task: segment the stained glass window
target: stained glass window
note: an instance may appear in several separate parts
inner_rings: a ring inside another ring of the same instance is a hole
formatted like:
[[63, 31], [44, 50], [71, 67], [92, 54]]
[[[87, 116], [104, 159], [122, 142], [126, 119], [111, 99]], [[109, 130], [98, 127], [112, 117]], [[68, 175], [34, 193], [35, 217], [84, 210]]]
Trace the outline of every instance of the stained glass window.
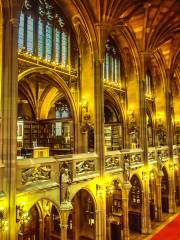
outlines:
[[118, 78], [118, 60], [116, 57], [114, 60], [114, 81], [117, 82]]
[[70, 40], [68, 32], [64, 29], [65, 23], [57, 10], [57, 6], [51, 3], [51, 1], [47, 1], [47, 5], [44, 1], [37, 0], [36, 9], [32, 1], [27, 1], [24, 6], [22, 11], [19, 17], [18, 26], [18, 50], [25, 47], [27, 51], [31, 54], [37, 53], [38, 57], [45, 58], [52, 61], [52, 57], [56, 63], [60, 63], [65, 66], [69, 63], [69, 58], [68, 60], [69, 52], [70, 48], [69, 47]]
[[48, 23], [46, 26], [46, 58], [49, 60], [51, 60], [52, 54], [52, 28]]
[[30, 16], [28, 16], [27, 19], [27, 51], [32, 54], [33, 54], [34, 50], [34, 19]]
[[18, 29], [18, 49], [22, 49], [24, 46], [24, 15], [25, 14], [21, 13], [19, 18]]
[[111, 56], [111, 77], [112, 81], [115, 81], [115, 60], [113, 56]]
[[60, 34], [59, 30], [56, 29], [55, 36], [55, 60], [58, 64], [59, 63], [60, 57]]
[[62, 52], [62, 56], [61, 61], [62, 65], [66, 66], [65, 65], [67, 64], [67, 60], [68, 48], [68, 37], [66, 33], [64, 32], [63, 31], [61, 37], [62, 35], [62, 50], [61, 48]]
[[110, 64], [109, 58], [110, 58], [108, 53], [106, 53], [105, 58], [105, 79], [109, 80], [109, 76]]
[[43, 36], [44, 38], [43, 33], [43, 24], [41, 20], [39, 18], [38, 25], [38, 55], [39, 57], [43, 57]]

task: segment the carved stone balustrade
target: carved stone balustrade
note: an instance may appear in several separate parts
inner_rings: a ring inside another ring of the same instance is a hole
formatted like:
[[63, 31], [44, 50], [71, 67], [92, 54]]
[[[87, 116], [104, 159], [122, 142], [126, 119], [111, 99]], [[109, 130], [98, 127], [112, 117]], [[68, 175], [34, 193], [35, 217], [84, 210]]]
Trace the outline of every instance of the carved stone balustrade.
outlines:
[[174, 160], [178, 160], [180, 157], [180, 146], [176, 145], [173, 145], [173, 158]]
[[72, 159], [73, 166], [72, 167], [72, 171], [73, 181], [79, 181], [81, 180], [93, 178], [99, 175], [99, 174], [97, 171], [97, 154], [95, 153], [85, 153], [83, 154], [73, 154]]
[[34, 159], [32, 158], [17, 160], [17, 174], [16, 172], [17, 180], [17, 191], [21, 192], [22, 191], [28, 191], [31, 189], [35, 189], [33, 190], [52, 187], [56, 187], [59, 185], [58, 174], [58, 164], [55, 158], [50, 157], [48, 158], [42, 158]]
[[149, 147], [148, 150], [148, 161], [152, 163], [155, 162], [157, 162], [157, 158], [156, 153], [157, 155], [156, 148], [154, 147]]
[[118, 172], [116, 171], [121, 172], [123, 170], [122, 155], [120, 151], [109, 151], [105, 153], [105, 167], [106, 171], [113, 172]]
[[80, 181], [85, 179], [89, 179], [95, 177], [99, 175], [97, 172], [97, 154], [95, 153], [83, 153], [81, 154], [62, 155], [60, 155], [55, 157], [59, 164], [60, 168], [64, 165], [67, 165], [68, 169], [69, 169], [72, 181]]
[[137, 168], [143, 166], [144, 164], [142, 160], [142, 158], [143, 150], [141, 149], [129, 149], [121, 151], [122, 152], [123, 160], [124, 162], [127, 159], [129, 159], [130, 168]]
[[167, 162], [165, 161], [169, 160], [169, 150], [168, 146], [160, 146], [162, 147], [158, 147], [156, 148], [157, 154], [157, 158], [161, 158], [162, 163], [163, 162]]

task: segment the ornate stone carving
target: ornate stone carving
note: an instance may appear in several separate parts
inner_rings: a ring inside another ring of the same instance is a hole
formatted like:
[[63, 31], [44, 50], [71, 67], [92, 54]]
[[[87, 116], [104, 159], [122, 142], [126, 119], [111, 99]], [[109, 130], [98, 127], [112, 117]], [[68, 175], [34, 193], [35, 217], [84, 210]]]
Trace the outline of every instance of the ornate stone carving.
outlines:
[[151, 151], [149, 152], [148, 153], [148, 161], [155, 161], [156, 160], [155, 157], [155, 151]]
[[79, 175], [77, 174], [82, 174], [95, 171], [95, 165], [94, 160], [87, 160], [85, 161], [81, 161], [77, 163], [76, 164], [76, 174]]
[[69, 199], [70, 192], [69, 191], [69, 185], [71, 184], [71, 180], [69, 172], [69, 170], [70, 169], [66, 168], [63, 167], [60, 172], [60, 202], [63, 203], [71, 201]]
[[130, 162], [129, 155], [126, 155], [125, 153], [124, 158], [123, 172], [124, 180], [125, 182], [129, 182], [130, 172]]
[[135, 154], [131, 154], [130, 157], [130, 162], [131, 164], [140, 163], [141, 161], [141, 154], [139, 153], [133, 153]]
[[39, 167], [34, 167], [26, 169], [22, 171], [22, 184], [30, 184], [34, 182], [48, 180], [51, 178], [51, 167], [49, 166], [41, 166]]
[[107, 157], [106, 158], [105, 163], [105, 167], [106, 169], [110, 169], [115, 168], [120, 166], [120, 162], [119, 157], [115, 157], [109, 156]]

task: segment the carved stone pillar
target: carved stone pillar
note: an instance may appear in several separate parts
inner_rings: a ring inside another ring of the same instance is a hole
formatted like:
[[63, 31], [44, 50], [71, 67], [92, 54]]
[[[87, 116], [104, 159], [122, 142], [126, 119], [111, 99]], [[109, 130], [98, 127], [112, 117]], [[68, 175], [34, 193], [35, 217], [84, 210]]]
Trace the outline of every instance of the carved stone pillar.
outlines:
[[165, 92], [166, 102], [166, 116], [167, 132], [167, 144], [169, 148], [169, 157], [172, 161], [173, 159], [173, 138], [172, 121], [172, 98], [171, 93], [167, 88], [166, 94]]
[[144, 191], [142, 195], [142, 218], [141, 216], [142, 222], [142, 233], [148, 234], [151, 233], [151, 227], [150, 212], [150, 208], [149, 191], [149, 180], [147, 175], [145, 175], [145, 179], [143, 179]]
[[176, 211], [176, 207], [175, 192], [175, 186], [174, 173], [174, 169], [172, 169], [171, 171], [170, 169], [169, 180], [169, 213], [175, 213]]
[[157, 197], [157, 204], [156, 202], [157, 206], [157, 219], [158, 221], [162, 221], [162, 204], [161, 189], [161, 184], [162, 174], [160, 171], [159, 175], [156, 180]]
[[[1, 105], [2, 109], [2, 139], [1, 143], [3, 147], [1, 152], [1, 156], [2, 162], [5, 166], [3, 184], [3, 191], [7, 193], [7, 207], [8, 211], [7, 213], [8, 223], [7, 240], [14, 240], [16, 233], [16, 152], [17, 150], [16, 145], [17, 141], [16, 137], [17, 121], [17, 95], [18, 91], [17, 76], [17, 18], [12, 18], [5, 20], [3, 29], [5, 38], [3, 42], [3, 48], [4, 52], [3, 57], [3, 64], [4, 68], [2, 72], [2, 76], [1, 89], [2, 97], [1, 95], [2, 103]], [[12, 15], [16, 16], [15, 7], [14, 8], [14, 14], [11, 8]]]
[[107, 220], [106, 229], [107, 234], [106, 235], [107, 239], [105, 240], [111, 240], [111, 224], [110, 217], [107, 217], [106, 222]]
[[141, 54], [142, 66], [142, 73], [141, 78], [139, 81], [139, 89], [140, 107], [140, 143], [141, 147], [143, 150], [143, 159], [145, 164], [149, 163], [148, 162], [148, 153], [147, 136], [147, 132], [146, 115], [146, 106], [145, 85], [145, 70], [146, 60], [148, 57], [148, 56], [145, 51]]
[[130, 182], [127, 182], [123, 184], [122, 199], [122, 204], [123, 220], [123, 239], [125, 240], [129, 240], [129, 222], [128, 209], [129, 193], [131, 186]]
[[98, 240], [106, 240], [106, 196], [103, 190], [102, 191], [102, 195], [98, 196], [97, 197], [97, 201], [96, 218], [96, 235], [95, 239]]
[[67, 235], [68, 219], [69, 215], [72, 209], [72, 206], [71, 202], [67, 202], [69, 201], [61, 203], [60, 210], [60, 219], [61, 235], [61, 239], [63, 240], [67, 240]]
[[39, 221], [39, 239], [44, 240], [44, 222], [42, 218], [40, 218]]
[[105, 163], [104, 144], [104, 93], [103, 74], [103, 62], [97, 60], [96, 62], [95, 60], [95, 86], [96, 112], [96, 129], [95, 134], [96, 150], [99, 157], [98, 166], [98, 170], [99, 170], [101, 175], [103, 175], [105, 170]]

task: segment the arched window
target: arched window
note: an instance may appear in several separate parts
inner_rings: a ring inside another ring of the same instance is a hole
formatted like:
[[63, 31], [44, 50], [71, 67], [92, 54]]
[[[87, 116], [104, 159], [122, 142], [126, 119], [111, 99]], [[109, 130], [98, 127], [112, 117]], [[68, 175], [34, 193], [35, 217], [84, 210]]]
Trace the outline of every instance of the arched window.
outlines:
[[54, 61], [61, 64], [65, 66], [69, 64], [69, 57], [68, 59], [70, 48], [70, 35], [64, 20], [59, 13], [58, 5], [53, 1], [49, 0], [43, 1], [39, 0], [35, 1], [31, 0], [26, 0], [20, 15], [18, 23], [18, 47], [19, 51], [25, 51], [29, 54], [33, 55], [37, 55], [38, 57], [47, 59], [49, 61]]
[[137, 176], [133, 175], [133, 176], [130, 181], [132, 186], [129, 194], [129, 202], [130, 208], [136, 209], [140, 209], [142, 206], [142, 191], [140, 182]]
[[27, 16], [27, 51], [32, 54], [33, 54], [34, 50], [34, 18], [33, 20], [32, 16]]
[[106, 50], [104, 62], [103, 68], [104, 80], [107, 80], [116, 83], [120, 83], [121, 79], [120, 68], [120, 54], [119, 56], [118, 51], [114, 45], [110, 40], [108, 40], [106, 46]]
[[105, 101], [104, 112], [104, 144], [107, 150], [118, 150], [123, 148], [123, 129], [122, 116], [118, 115], [117, 110], [113, 107], [111, 103], [107, 101]]

